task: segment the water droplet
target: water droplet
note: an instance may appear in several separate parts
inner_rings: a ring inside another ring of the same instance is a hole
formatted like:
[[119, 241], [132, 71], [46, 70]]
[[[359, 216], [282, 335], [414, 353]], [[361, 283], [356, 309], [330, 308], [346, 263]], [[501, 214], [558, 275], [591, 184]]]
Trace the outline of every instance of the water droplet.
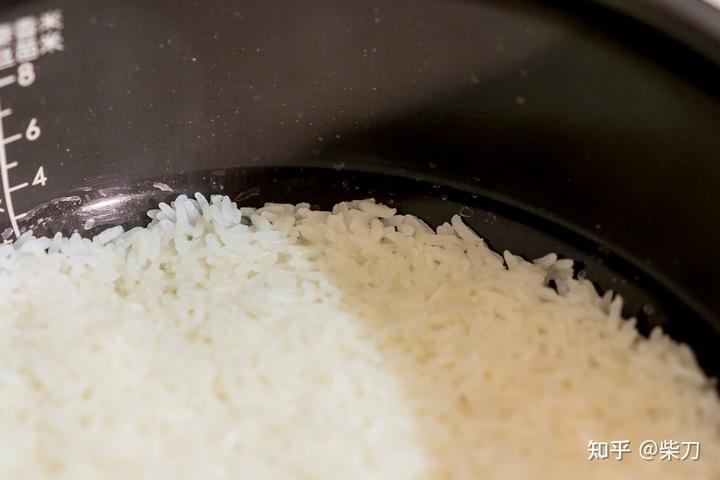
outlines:
[[438, 167], [438, 164], [433, 162], [428, 162], [428, 166], [433, 169]]
[[645, 314], [649, 315], [653, 315], [655, 312], [655, 307], [651, 304], [647, 303], [649, 304], [645, 304], [642, 309]]
[[444, 201], [448, 199], [448, 196], [445, 194], [443, 194], [439, 197]]
[[526, 104], [526, 100], [525, 97], [519, 96], [517, 97], [516, 97], [515, 101], [517, 105], [522, 106]]
[[433, 183], [432, 188], [437, 189], [441, 188], [441, 186], [436, 184], [434, 184]]
[[484, 223], [492, 224], [496, 223], [497, 219], [496, 215], [492, 213], [487, 213], [487, 214], [484, 221], [486, 222]]
[[345, 167], [345, 163], [343, 162], [333, 163], [333, 168], [338, 171], [343, 170]]
[[578, 280], [583, 280], [587, 278], [587, 272], [584, 270], [580, 270], [577, 274], [576, 276]]
[[463, 206], [459, 211], [459, 215], [462, 217], [467, 218], [471, 217], [475, 213], [472, 209], [467, 206]]
[[595, 224], [595, 229], [599, 230], [602, 229], [602, 225], [598, 223], [599, 224]]

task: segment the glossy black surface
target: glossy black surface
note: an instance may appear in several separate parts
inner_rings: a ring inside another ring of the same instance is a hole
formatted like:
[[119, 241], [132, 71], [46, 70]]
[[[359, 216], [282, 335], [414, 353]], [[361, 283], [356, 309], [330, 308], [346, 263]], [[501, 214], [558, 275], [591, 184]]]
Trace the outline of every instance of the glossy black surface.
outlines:
[[585, 236], [547, 217], [542, 217], [492, 197], [490, 192], [462, 183], [432, 182], [420, 176], [411, 178], [354, 171], [339, 161], [333, 169], [297, 167], [221, 169], [170, 176], [127, 186], [120, 179], [108, 178], [71, 191], [66, 196], [38, 206], [29, 212], [25, 226], [42, 235], [62, 231], [66, 236], [76, 231], [90, 237], [117, 223], [129, 228], [148, 223], [145, 213], [162, 201], [169, 202], [182, 193], [191, 196], [196, 192], [229, 195], [237, 204], [259, 206], [267, 202], [290, 202], [307, 201], [315, 208], [330, 209], [337, 201], [372, 197], [401, 211], [419, 216], [434, 227], [458, 214], [499, 253], [506, 249], [532, 260], [552, 251], [575, 260], [575, 273], [593, 280], [600, 293], [610, 289], [621, 293], [624, 299], [624, 315], [636, 317], [639, 330], [645, 334], [658, 325], [675, 338], [692, 345], [702, 366], [709, 372], [720, 372], [720, 359], [716, 354], [718, 331], [687, 304], [687, 300], [613, 250], [598, 236]]
[[[26, 229], [46, 217], [45, 228], [81, 229], [87, 219], [135, 224], [151, 202], [169, 195], [151, 185], [156, 182], [208, 192], [222, 185], [232, 194], [259, 188], [264, 199], [321, 200], [324, 205], [362, 194], [396, 192], [395, 201], [431, 221], [445, 219], [462, 204], [508, 218], [493, 225], [475, 224], [494, 246], [531, 256], [550, 250], [581, 259], [602, 289], [616, 288], [628, 298], [629, 312], [653, 311], [645, 324], [662, 323], [678, 338], [688, 340], [711, 371], [718, 372], [715, 349], [720, 323], [720, 195], [720, 76], [711, 33], [689, 15], [675, 17], [642, 2], [634, 13], [668, 30], [672, 37], [586, 2], [432, 0], [244, 1], [75, 1], [64, 4], [66, 51], [42, 57], [36, 64], [37, 80], [27, 89], [14, 85], [0, 89], [0, 102], [14, 111], [4, 122], [6, 135], [23, 130], [32, 116], [43, 126], [40, 140], [8, 145], [9, 160], [20, 162], [11, 172], [12, 184], [30, 180], [42, 164], [49, 179], [46, 185], [25, 188], [12, 198], [19, 213], [60, 198], [67, 199], [33, 211], [20, 224]], [[57, 7], [58, 3], [41, 0], [4, 4], [2, 20]], [[353, 180], [358, 174], [362, 184], [356, 191], [332, 186]], [[596, 257], [618, 266], [597, 266]], [[437, 196], [446, 187], [448, 201]]]

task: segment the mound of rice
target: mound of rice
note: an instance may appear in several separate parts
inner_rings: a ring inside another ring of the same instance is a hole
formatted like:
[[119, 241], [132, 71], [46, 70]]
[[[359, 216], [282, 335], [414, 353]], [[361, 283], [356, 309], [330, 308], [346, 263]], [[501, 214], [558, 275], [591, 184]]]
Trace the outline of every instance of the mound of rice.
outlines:
[[[417, 218], [368, 200], [337, 204], [331, 212], [310, 210], [309, 205], [269, 204], [259, 209], [236, 207], [228, 197], [214, 196], [208, 201], [198, 193], [193, 200], [183, 196], [148, 213], [152, 220], [147, 228], [111, 228], [93, 238], [34, 238], [30, 232], [0, 250], [0, 478], [4, 480], [53, 479], [542, 479], [720, 479], [720, 403], [712, 385], [698, 367], [690, 350], [655, 331], [649, 339], [640, 337], [632, 322], [621, 319], [621, 299], [598, 295], [589, 281], [572, 278], [572, 262], [549, 255], [530, 263], [507, 252], [496, 255], [457, 215], [434, 231]], [[636, 449], [646, 439], [701, 442], [699, 461], [644, 461]], [[588, 441], [631, 440], [631, 451], [623, 460], [588, 461]], [[547, 286], [553, 278], [560, 294]]]

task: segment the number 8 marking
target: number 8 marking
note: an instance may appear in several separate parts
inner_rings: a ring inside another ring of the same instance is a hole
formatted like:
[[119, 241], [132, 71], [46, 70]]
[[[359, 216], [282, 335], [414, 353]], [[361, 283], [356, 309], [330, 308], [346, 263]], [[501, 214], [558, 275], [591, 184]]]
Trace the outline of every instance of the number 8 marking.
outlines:
[[25, 87], [29, 86], [35, 81], [36, 77], [34, 67], [32, 63], [23, 63], [19, 65], [17, 72], [17, 81], [20, 86]]

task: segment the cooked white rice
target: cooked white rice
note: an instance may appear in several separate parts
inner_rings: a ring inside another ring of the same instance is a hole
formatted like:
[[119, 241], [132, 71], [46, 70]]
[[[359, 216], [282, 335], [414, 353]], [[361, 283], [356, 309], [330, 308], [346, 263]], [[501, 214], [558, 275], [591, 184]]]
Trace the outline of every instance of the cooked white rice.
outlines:
[[[657, 330], [646, 340], [620, 315], [621, 299], [598, 296], [590, 281], [572, 279], [572, 263], [551, 254], [531, 263], [509, 253], [496, 254], [457, 216], [434, 231], [420, 220], [369, 200], [341, 203], [330, 212], [312, 211], [307, 204], [238, 209], [227, 197], [195, 195], [150, 212], [151, 225], [125, 232], [116, 226], [90, 240], [79, 237], [34, 238], [30, 233], [0, 248], [0, 478], [4, 480], [53, 479], [511, 479], [720, 479], [720, 402], [686, 346], [674, 343]], [[645, 439], [701, 442], [700, 461], [643, 461], [636, 449]], [[587, 461], [589, 440], [630, 440], [632, 451], [622, 460]], [[562, 295], [546, 286], [554, 278]]]

